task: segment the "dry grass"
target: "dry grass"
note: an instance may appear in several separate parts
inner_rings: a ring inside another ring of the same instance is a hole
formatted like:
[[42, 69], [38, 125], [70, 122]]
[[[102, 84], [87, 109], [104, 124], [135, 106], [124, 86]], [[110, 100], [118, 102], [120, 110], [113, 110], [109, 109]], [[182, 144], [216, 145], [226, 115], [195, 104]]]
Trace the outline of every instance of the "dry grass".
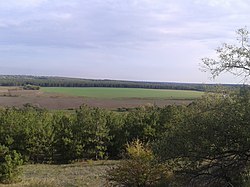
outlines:
[[106, 170], [110, 167], [114, 166], [118, 161], [84, 161], [79, 163], [63, 165], [47, 165], [43, 164], [31, 165], [26, 165], [22, 167], [23, 171], [22, 182], [16, 184], [4, 185], [0, 185], [0, 187], [86, 187], [98, 187], [107, 186], [107, 183], [104, 177]]

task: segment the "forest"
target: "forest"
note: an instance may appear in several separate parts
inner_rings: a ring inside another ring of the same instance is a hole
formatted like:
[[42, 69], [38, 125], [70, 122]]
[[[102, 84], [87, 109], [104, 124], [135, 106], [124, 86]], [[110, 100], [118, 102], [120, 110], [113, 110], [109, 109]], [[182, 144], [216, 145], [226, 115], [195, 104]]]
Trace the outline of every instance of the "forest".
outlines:
[[[36, 76], [18, 75], [0, 75], [0, 86], [21, 86], [32, 85], [44, 87], [102, 87], [125, 88], [137, 88], [160, 89], [164, 89], [185, 90], [208, 91], [212, 91], [217, 89], [218, 85], [217, 84], [185, 83], [163, 82], [158, 82], [136, 81], [109, 80], [105, 79], [104, 80], [90, 79], [71, 78], [63, 77]], [[239, 84], [223, 84], [219, 85], [225, 88], [230, 90], [241, 87]]]

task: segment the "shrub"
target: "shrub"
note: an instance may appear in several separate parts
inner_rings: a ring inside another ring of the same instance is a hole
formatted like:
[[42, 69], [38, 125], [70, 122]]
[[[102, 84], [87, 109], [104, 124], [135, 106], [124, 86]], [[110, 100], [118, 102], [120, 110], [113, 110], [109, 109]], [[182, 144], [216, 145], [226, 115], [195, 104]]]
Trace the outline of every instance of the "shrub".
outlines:
[[40, 88], [40, 86], [32, 85], [28, 84], [22, 87], [24, 88], [22, 89], [27, 90], [39, 90]]
[[23, 163], [23, 162], [21, 158], [21, 155], [15, 151], [9, 151], [9, 149], [5, 146], [0, 145], [0, 183], [11, 183], [19, 181], [20, 169], [17, 167]]
[[117, 166], [110, 169], [107, 173], [107, 178], [113, 186], [127, 186], [134, 187], [157, 186], [164, 182], [164, 186], [168, 186], [168, 181], [171, 174], [165, 165], [157, 163], [157, 162], [150, 148], [142, 143], [138, 139], [130, 144], [126, 148], [128, 159], [122, 160]]

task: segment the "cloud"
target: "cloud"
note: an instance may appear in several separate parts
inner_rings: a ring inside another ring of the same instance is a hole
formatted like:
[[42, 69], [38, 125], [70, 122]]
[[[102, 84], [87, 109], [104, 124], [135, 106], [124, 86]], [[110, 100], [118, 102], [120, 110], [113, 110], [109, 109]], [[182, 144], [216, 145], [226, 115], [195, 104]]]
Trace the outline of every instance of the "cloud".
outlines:
[[[238, 1], [232, 0], [196, 0], [194, 1], [195, 3], [204, 4], [217, 8], [222, 8], [234, 10], [240, 11], [245, 10], [250, 6], [247, 0], [236, 0]], [[238, 8], [242, 8], [240, 9], [236, 9], [236, 7]]]
[[[249, 26], [250, 15], [249, 11], [250, 5], [247, 0], [174, 0], [57, 0], [1, 0], [0, 5], [0, 57], [0, 65], [5, 61], [16, 63], [20, 60], [14, 58], [21, 57], [30, 63], [41, 62], [41, 58], [49, 65], [55, 63], [59, 72], [61, 67], [58, 63], [72, 63], [72, 67], [77, 64], [81, 67], [85, 67], [87, 63], [96, 63], [108, 72], [109, 67], [114, 71], [120, 67], [127, 68], [132, 73], [139, 71], [137, 78], [148, 76], [147, 68], [161, 72], [160, 74], [154, 73], [150, 76], [163, 79], [165, 75], [163, 69], [178, 69], [178, 65], [185, 63], [190, 64], [190, 69], [194, 68], [198, 69], [195, 59], [199, 61], [201, 55], [210, 55], [212, 50], [222, 42], [234, 38], [235, 30], [241, 27]], [[189, 76], [183, 72], [181, 76], [176, 73], [176, 77]], [[99, 71], [101, 77], [106, 73]], [[66, 57], [74, 59], [65, 61]], [[94, 65], [87, 66], [94, 69]], [[57, 54], [54, 58], [52, 52]], [[73, 67], [70, 72], [75, 72]], [[190, 52], [194, 56], [189, 56]], [[23, 66], [28, 65], [23, 62]], [[80, 72], [79, 68], [75, 71]], [[127, 77], [124, 73], [123, 78]]]
[[[149, 0], [92, 0], [88, 1], [74, 0], [65, 1], [53, 0], [49, 1], [43, 0], [28, 0], [18, 1], [10, 0], [9, 3], [1, 3], [4, 5], [22, 6], [27, 8], [25, 12], [12, 11], [13, 14], [4, 15], [5, 19], [0, 20], [0, 28], [8, 28], [6, 35], [12, 38], [12, 42], [16, 38], [17, 43], [26, 41], [24, 44], [39, 46], [47, 45], [67, 47], [81, 46], [84, 48], [88, 46], [104, 47], [121, 46], [127, 47], [136, 45], [140, 46], [148, 42], [157, 42], [166, 41], [164, 42], [187, 40], [206, 40], [218, 38], [223, 39], [230, 36], [227, 32], [228, 27], [237, 27], [248, 22], [249, 14], [245, 15], [245, 13], [238, 14], [233, 12], [229, 8], [221, 10], [221, 6], [232, 7], [233, 5], [231, 0], [226, 3], [222, 0], [214, 1], [208, 1], [188, 0], [184, 2], [180, 0], [173, 1], [167, 0], [157, 0], [153, 1]], [[10, 36], [11, 32], [23, 36], [21, 38]], [[244, 5], [245, 1], [240, 0], [238, 4]], [[34, 7], [39, 7], [36, 11], [32, 11]]]
[[5, 1], [4, 0], [0, 1], [0, 8], [3, 9], [11, 9], [26, 8], [37, 7], [41, 5], [47, 1], [48, 0], [9, 0]]

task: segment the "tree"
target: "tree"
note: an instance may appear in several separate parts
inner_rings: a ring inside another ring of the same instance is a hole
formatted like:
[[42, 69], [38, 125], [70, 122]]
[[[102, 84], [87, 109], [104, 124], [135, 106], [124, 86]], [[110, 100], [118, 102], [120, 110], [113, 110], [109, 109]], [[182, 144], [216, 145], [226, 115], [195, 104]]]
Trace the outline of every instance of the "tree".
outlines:
[[156, 162], [156, 159], [152, 151], [148, 145], [143, 143], [138, 139], [133, 141], [129, 144], [127, 144], [126, 150], [127, 154], [127, 158], [119, 162], [116, 166], [109, 169], [107, 173], [106, 177], [112, 186], [119, 186], [140, 187], [144, 187], [163, 186], [167, 187], [172, 178], [172, 174], [164, 164]]
[[221, 94], [213, 94], [206, 96], [190, 105], [185, 112], [186, 113], [182, 122], [178, 124], [159, 141], [158, 145], [154, 146], [154, 151], [161, 160], [167, 162], [172, 169], [176, 177], [181, 184], [179, 186], [221, 187], [236, 186], [244, 186], [249, 179], [250, 157], [250, 141], [249, 137], [250, 131], [250, 101], [249, 92], [243, 87], [238, 94], [234, 94], [225, 96]]
[[77, 153], [79, 158], [87, 158], [104, 159], [106, 155], [107, 151], [107, 147], [110, 143], [110, 141], [109, 130], [107, 126], [106, 115], [107, 114], [106, 110], [98, 108], [91, 108], [85, 105], [82, 105], [76, 112], [76, 120], [74, 126], [72, 127], [73, 129], [74, 137], [76, 142], [75, 144], [77, 148]]
[[20, 154], [15, 151], [10, 151], [8, 147], [5, 146], [0, 144], [0, 183], [12, 183], [17, 182], [21, 179], [18, 177], [20, 177], [21, 171], [18, 166], [22, 165], [23, 163], [23, 161]]
[[55, 152], [53, 160], [59, 163], [67, 163], [77, 158], [76, 152], [75, 149], [74, 134], [72, 129], [73, 125], [74, 118], [73, 115], [68, 115], [68, 116], [62, 113], [57, 113], [53, 115], [54, 131], [55, 135], [54, 150]]
[[236, 31], [238, 44], [239, 45], [223, 43], [221, 47], [218, 47], [216, 50], [217, 55], [217, 59], [209, 58], [203, 58], [202, 60], [204, 64], [204, 70], [207, 71], [211, 72], [211, 73], [213, 77], [214, 78], [224, 72], [229, 72], [237, 76], [243, 77], [244, 80], [248, 80], [247, 79], [250, 75], [250, 54], [249, 35], [249, 31], [245, 28], [241, 28]]

